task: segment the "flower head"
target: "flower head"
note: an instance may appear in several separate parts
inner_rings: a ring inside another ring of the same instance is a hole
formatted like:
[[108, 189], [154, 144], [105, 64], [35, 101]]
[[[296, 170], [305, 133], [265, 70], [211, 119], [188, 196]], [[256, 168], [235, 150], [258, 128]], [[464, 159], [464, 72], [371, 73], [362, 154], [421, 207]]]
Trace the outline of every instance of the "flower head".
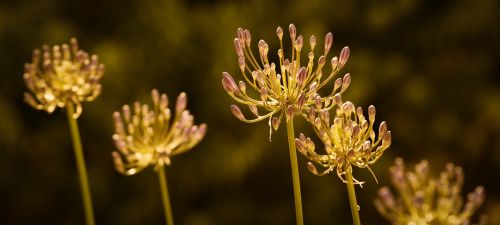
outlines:
[[181, 93], [178, 97], [175, 107], [175, 115], [172, 119], [171, 111], [168, 107], [168, 98], [166, 94], [160, 94], [155, 88], [151, 93], [154, 106], [150, 109], [148, 105], [135, 102], [132, 110], [128, 105], [124, 105], [121, 113], [117, 111], [113, 114], [115, 126], [115, 132], [113, 139], [118, 150], [112, 153], [116, 169], [121, 173], [128, 175], [132, 175], [140, 171], [149, 165], [154, 164], [156, 169], [166, 165], [170, 165], [170, 158], [174, 156], [187, 151], [200, 142], [206, 133], [206, 124], [202, 124], [198, 126], [193, 124], [193, 117], [186, 108], [187, 102], [187, 97], [185, 93]]
[[[387, 130], [386, 122], [382, 122], [379, 127], [379, 132], [377, 136], [374, 131], [375, 113], [375, 107], [371, 105], [368, 109], [368, 121], [363, 114], [362, 107], [357, 108], [349, 101], [343, 103], [340, 96], [336, 95], [331, 103], [328, 101], [322, 104], [319, 100], [316, 109], [312, 109], [309, 113], [309, 121], [312, 123], [316, 133], [323, 143], [325, 147], [326, 154], [318, 154], [315, 150], [314, 142], [301, 133], [295, 141], [298, 151], [312, 161], [308, 163], [308, 168], [313, 174], [322, 176], [329, 173], [334, 170], [342, 181], [346, 182], [344, 178], [345, 171], [352, 166], [363, 168], [368, 168], [371, 172], [369, 165], [375, 163], [383, 153], [391, 145], [391, 132]], [[329, 111], [326, 109], [334, 106], [336, 104], [338, 108], [332, 124], [331, 124]], [[327, 169], [319, 174], [313, 162]], [[354, 181], [358, 184], [362, 184], [362, 182]]]
[[[402, 158], [397, 158], [394, 164], [390, 169], [393, 186], [399, 196], [395, 197], [389, 187], [382, 187], [378, 192], [379, 198], [374, 201], [375, 205], [380, 214], [390, 221], [394, 225], [405, 225], [409, 224], [422, 225], [438, 224], [443, 225], [461, 225], [470, 224], [470, 219], [474, 213], [484, 201], [484, 188], [480, 185], [472, 192], [467, 195], [467, 201], [465, 202], [461, 195], [461, 191], [464, 179], [462, 168], [454, 165], [450, 163], [446, 165], [445, 170], [441, 172], [439, 177], [436, 178], [429, 176], [430, 170], [428, 161], [424, 160], [417, 164], [414, 171], [405, 171], [405, 166]], [[485, 217], [482, 218], [479, 224], [486, 224]]]
[[[331, 32], [325, 36], [324, 49], [319, 55], [315, 55], [314, 50], [317, 42], [315, 36], [310, 36], [310, 50], [305, 61], [302, 57], [302, 52], [307, 51], [303, 48], [304, 42], [302, 35], [297, 35], [296, 27], [292, 23], [289, 28], [291, 47], [288, 57], [283, 46], [283, 28], [277, 27], [277, 33], [280, 43], [280, 48], [277, 52], [279, 63], [270, 62], [268, 58], [269, 46], [263, 39], [258, 42], [258, 54], [254, 56], [251, 46], [251, 35], [249, 30], [239, 28], [234, 43], [238, 58], [238, 62], [245, 81], [236, 82], [226, 71], [222, 75], [222, 85], [227, 93], [238, 102], [247, 105], [256, 118], [247, 120], [237, 105], [231, 105], [231, 110], [238, 119], [248, 123], [257, 122], [269, 118], [269, 125], [276, 130], [279, 126], [284, 114], [287, 120], [298, 114], [304, 115], [316, 101], [324, 102], [336, 94], [344, 92], [350, 83], [350, 75], [346, 74], [343, 78], [336, 78], [332, 91], [327, 96], [321, 97], [317, 92], [329, 83], [346, 63], [349, 55], [349, 48], [344, 46], [339, 57], [332, 57], [331, 62], [332, 68], [330, 72], [323, 71], [330, 50], [333, 42], [333, 36]], [[263, 115], [259, 114], [258, 107], [268, 111]], [[246, 85], [254, 89], [254, 93], [247, 91]], [[257, 96], [252, 98], [252, 94]]]
[[97, 54], [89, 57], [89, 54], [78, 48], [78, 43], [76, 38], [70, 39], [70, 45], [64, 44], [60, 46], [56, 45], [51, 48], [45, 44], [41, 50], [37, 49], [33, 50], [32, 62], [25, 64], [24, 80], [30, 92], [24, 93], [25, 101], [33, 107], [40, 110], [44, 110], [51, 114], [57, 107], [65, 107], [67, 103], [72, 103], [76, 105], [76, 111], [73, 118], [78, 118], [82, 111], [81, 102], [94, 100], [101, 93], [101, 84], [99, 83], [104, 71], [104, 65], [99, 63]]

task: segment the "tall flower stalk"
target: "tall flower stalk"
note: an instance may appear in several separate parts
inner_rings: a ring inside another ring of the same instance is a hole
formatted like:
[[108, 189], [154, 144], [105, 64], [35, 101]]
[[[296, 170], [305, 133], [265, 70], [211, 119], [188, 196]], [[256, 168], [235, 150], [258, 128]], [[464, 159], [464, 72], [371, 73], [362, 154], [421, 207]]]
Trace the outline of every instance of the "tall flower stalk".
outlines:
[[99, 63], [97, 55], [90, 56], [84, 51], [79, 49], [77, 39], [71, 38], [70, 44], [56, 45], [51, 48], [45, 44], [41, 51], [35, 48], [32, 58], [32, 63], [25, 63], [25, 72], [23, 76], [29, 92], [24, 93], [25, 101], [35, 109], [47, 111], [49, 113], [54, 112], [56, 108], [66, 108], [71, 136], [79, 175], [83, 205], [87, 225], [95, 225], [91, 196], [83, 151], [77, 121], [82, 112], [81, 102], [94, 100], [101, 93], [101, 84], [99, 83], [104, 71], [104, 65]]
[[[471, 224], [471, 218], [484, 201], [485, 192], [482, 186], [475, 187], [475, 190], [467, 195], [466, 202], [461, 195], [464, 179], [462, 168], [449, 163], [441, 173], [436, 177], [432, 177], [430, 172], [429, 161], [423, 160], [415, 166], [414, 171], [410, 171], [406, 170], [403, 159], [397, 158], [394, 165], [390, 169], [391, 179], [393, 186], [396, 191], [396, 195], [394, 195], [390, 188], [386, 186], [382, 187], [378, 192], [379, 197], [374, 202], [379, 213], [394, 225], [404, 225], [408, 224], [423, 225], [433, 224], [444, 225], [460, 225]], [[482, 225], [486, 224], [486, 218], [482, 217], [478, 224]]]
[[[231, 111], [240, 120], [247, 123], [253, 123], [268, 119], [269, 129], [269, 138], [271, 139], [272, 129], [277, 130], [285, 116], [288, 138], [295, 203], [297, 224], [303, 224], [302, 206], [299, 175], [295, 143], [294, 124], [294, 115], [300, 115], [306, 118], [308, 113], [317, 102], [330, 102], [334, 95], [343, 93], [347, 88], [350, 82], [350, 75], [346, 74], [343, 78], [336, 78], [330, 93], [322, 97], [317, 92], [330, 83], [347, 61], [349, 54], [349, 48], [344, 46], [339, 57], [334, 57], [330, 60], [332, 68], [330, 72], [323, 72], [333, 41], [333, 35], [329, 32], [325, 37], [323, 52], [316, 56], [314, 52], [317, 42], [315, 35], [310, 37], [309, 42], [310, 49], [305, 60], [300, 54], [306, 50], [303, 49], [304, 41], [303, 35], [297, 35], [296, 26], [292, 24], [288, 27], [291, 44], [288, 57], [283, 46], [283, 28], [277, 27], [277, 35], [281, 46], [276, 52], [279, 58], [279, 63], [270, 62], [268, 57], [269, 45], [263, 40], [258, 40], [258, 54], [254, 55], [251, 45], [251, 34], [249, 30], [238, 28], [234, 43], [239, 65], [244, 81], [235, 82], [232, 76], [225, 71], [222, 75], [222, 84], [226, 92], [237, 102], [248, 106], [255, 118], [251, 119], [246, 118], [239, 107], [231, 104]], [[262, 116], [259, 112], [259, 108], [266, 111]], [[247, 84], [250, 88], [247, 92]], [[308, 61], [304, 65], [303, 61]]]
[[115, 127], [115, 133], [112, 138], [118, 151], [112, 152], [114, 162], [116, 170], [125, 175], [133, 175], [151, 165], [157, 170], [165, 213], [165, 218], [168, 225], [173, 225], [173, 216], [168, 191], [167, 181], [164, 167], [171, 164], [171, 157], [185, 152], [191, 149], [202, 140], [206, 132], [206, 124], [194, 125], [194, 118], [186, 108], [187, 102], [187, 97], [185, 93], [182, 93], [178, 96], [175, 107], [175, 116], [173, 117], [168, 105], [168, 98], [166, 94], [160, 94], [155, 88], [151, 93], [153, 104], [152, 109], [146, 104], [135, 102], [133, 109], [128, 105], [124, 105], [121, 112], [116, 111], [113, 115]]
[[[314, 142], [303, 134], [301, 133], [295, 141], [298, 147], [298, 151], [311, 161], [307, 165], [309, 170], [315, 175], [322, 176], [335, 171], [337, 175], [347, 186], [349, 199], [354, 225], [360, 225], [359, 208], [357, 204], [355, 192], [355, 184], [360, 185], [364, 183], [353, 178], [352, 172], [353, 167], [366, 168], [371, 172], [369, 165], [373, 164], [381, 157], [383, 153], [391, 144], [391, 132], [387, 130], [387, 126], [385, 122], [380, 123], [377, 136], [373, 129], [375, 120], [375, 107], [371, 105], [368, 109], [368, 121], [363, 114], [362, 107], [355, 108], [354, 104], [348, 101], [343, 103], [341, 96], [337, 94], [332, 102], [322, 103], [319, 100], [315, 110], [311, 110], [308, 117], [313, 126], [316, 133], [324, 145], [325, 154], [316, 153]], [[330, 116], [329, 109], [337, 105], [338, 107], [332, 123]], [[316, 165], [325, 168], [323, 172], [318, 172]]]

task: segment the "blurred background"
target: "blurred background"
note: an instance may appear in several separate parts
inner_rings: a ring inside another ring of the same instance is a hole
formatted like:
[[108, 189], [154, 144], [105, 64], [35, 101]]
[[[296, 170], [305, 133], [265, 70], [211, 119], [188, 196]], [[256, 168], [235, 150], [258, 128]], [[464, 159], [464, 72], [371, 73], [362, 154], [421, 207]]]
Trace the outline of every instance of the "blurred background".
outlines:
[[[354, 170], [356, 178], [368, 182], [357, 191], [363, 224], [388, 224], [376, 211], [372, 203], [379, 187], [389, 183], [388, 170], [396, 157], [401, 156], [411, 166], [423, 159], [428, 159], [436, 175], [448, 161], [463, 166], [465, 173], [464, 195], [479, 185], [485, 185], [487, 197], [480, 212], [489, 214], [492, 224], [500, 224], [500, 186], [498, 182], [500, 167], [500, 30], [497, 25], [500, 20], [499, 2], [494, 0], [473, 1], [461, 0], [427, 1], [408, 0], [388, 1], [339, 1], [317, 0], [283, 2], [260, 0], [243, 2], [224, 0], [197, 1], [165, 0], [120, 1], [104, 0], [75, 1], [53, 0], [23, 1], [0, 1], [0, 224], [84, 224], [76, 167], [65, 112], [59, 109], [51, 115], [35, 110], [23, 102], [23, 93], [26, 89], [22, 76], [23, 64], [30, 61], [32, 50], [41, 46], [68, 43], [71, 37], [78, 37], [81, 48], [100, 57], [106, 68], [101, 96], [91, 103], [84, 103], [84, 111], [79, 121], [92, 191], [97, 224], [165, 224], [157, 177], [152, 168], [130, 177], [120, 175], [114, 169], [110, 155], [114, 148], [111, 138], [113, 131], [112, 112], [136, 100], [150, 102], [150, 89], [157, 88], [168, 95], [172, 102], [181, 91], [188, 92], [188, 107], [194, 115], [196, 123], [206, 122], [209, 128], [205, 139], [191, 151], [175, 158], [167, 171], [174, 217], [177, 224], [200, 225], [294, 224], [293, 193], [285, 126], [276, 131], [269, 143], [267, 122], [244, 124], [231, 115], [229, 106], [234, 103], [221, 87], [221, 73], [225, 71], [242, 80], [233, 46], [236, 29], [241, 26], [252, 31], [253, 47], [261, 37], [270, 44], [270, 54], [275, 54], [277, 47], [276, 26], [287, 28], [292, 21], [306, 40], [313, 34], [317, 36], [321, 48], [324, 35], [330, 31], [334, 34], [333, 54], [338, 55], [342, 47], [349, 45], [352, 53], [343, 73], [351, 72], [352, 82], [344, 97], [365, 108], [373, 103], [377, 108], [377, 121], [386, 120], [393, 135], [393, 145], [372, 168], [381, 183], [376, 183], [366, 170]], [[313, 225], [330, 224], [351, 224], [346, 188], [335, 175], [316, 177], [306, 170], [306, 159], [299, 155], [305, 223]], [[310, 131], [305, 122], [296, 122], [296, 133]]]

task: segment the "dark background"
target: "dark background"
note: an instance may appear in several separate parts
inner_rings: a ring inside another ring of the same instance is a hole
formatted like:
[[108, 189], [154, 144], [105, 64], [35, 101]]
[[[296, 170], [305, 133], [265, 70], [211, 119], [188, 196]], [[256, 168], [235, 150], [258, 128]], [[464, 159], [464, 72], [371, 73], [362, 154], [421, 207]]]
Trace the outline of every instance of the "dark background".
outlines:
[[[232, 116], [229, 106], [234, 103], [221, 87], [221, 72], [226, 71], [241, 80], [233, 45], [236, 30], [240, 25], [251, 30], [254, 44], [262, 37], [270, 43], [270, 54], [275, 54], [277, 41], [275, 30], [278, 25], [287, 28], [292, 21], [307, 41], [311, 34], [318, 36], [318, 46], [322, 46], [324, 34], [330, 31], [334, 34], [334, 54], [338, 55], [343, 46], [351, 46], [351, 56], [342, 73], [351, 72], [352, 82], [344, 97], [365, 108], [371, 104], [377, 106], [377, 121], [386, 120], [393, 135], [393, 145], [372, 168], [381, 182], [377, 185], [366, 170], [355, 170], [355, 177], [368, 182], [357, 191], [363, 224], [387, 224], [377, 213], [372, 204], [377, 188], [389, 183], [388, 169], [395, 157], [401, 156], [411, 165], [425, 158], [437, 174], [448, 161], [463, 166], [465, 173], [464, 195], [478, 185], [485, 185], [488, 197], [480, 212], [489, 214], [492, 224], [500, 224], [500, 195], [498, 181], [500, 165], [500, 95], [499, 83], [500, 19], [499, 2], [494, 0], [472, 1], [461, 0], [433, 1], [402, 0], [398, 1], [341, 1], [313, 0], [282, 3], [269, 1], [188, 1], [172, 0], [114, 1], [110, 0], [88, 1], [41, 0], [37, 1], [0, 1], [0, 224], [84, 224], [77, 174], [65, 115], [61, 109], [51, 115], [31, 108], [23, 102], [23, 93], [26, 89], [22, 77], [24, 63], [30, 61], [32, 49], [47, 45], [67, 43], [72, 36], [79, 38], [81, 49], [97, 54], [106, 66], [102, 94], [94, 102], [84, 103], [84, 111], [79, 120], [92, 191], [97, 224], [164, 224], [157, 177], [151, 168], [131, 177], [122, 176], [114, 170], [110, 154], [114, 149], [111, 137], [113, 132], [112, 111], [136, 100], [149, 101], [150, 89], [155, 88], [168, 94], [171, 101], [182, 91], [187, 91], [189, 99], [188, 107], [194, 115], [197, 123], [206, 122], [209, 128], [205, 139], [191, 151], [174, 159], [167, 172], [176, 224], [197, 225], [294, 224], [293, 198], [288, 151], [284, 126], [274, 133], [272, 142], [268, 141], [268, 123], [244, 124]], [[307, 171], [305, 158], [299, 156], [305, 224], [351, 224], [346, 188], [336, 176], [316, 177]], [[307, 124], [298, 121], [295, 132], [308, 131]]]

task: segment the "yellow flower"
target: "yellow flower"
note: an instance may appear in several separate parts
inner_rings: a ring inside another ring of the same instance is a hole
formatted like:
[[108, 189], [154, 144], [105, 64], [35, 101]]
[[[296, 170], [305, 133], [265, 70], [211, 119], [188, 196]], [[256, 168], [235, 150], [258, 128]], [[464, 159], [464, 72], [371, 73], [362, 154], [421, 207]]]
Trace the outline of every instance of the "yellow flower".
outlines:
[[[332, 124], [330, 122], [330, 117], [328, 109], [319, 102], [316, 106], [316, 110], [311, 110], [309, 114], [309, 122], [312, 123], [316, 133], [323, 143], [325, 147], [326, 154], [318, 154], [315, 150], [315, 146], [312, 140], [301, 133], [295, 141], [297, 146], [298, 151], [312, 161], [308, 163], [308, 168], [313, 174], [321, 176], [327, 174], [335, 169], [339, 178], [346, 184], [344, 177], [346, 170], [352, 166], [363, 168], [368, 168], [371, 173], [370, 165], [376, 162], [383, 153], [391, 144], [391, 132], [387, 130], [386, 122], [382, 122], [379, 127], [379, 132], [377, 138], [373, 129], [375, 120], [375, 107], [371, 105], [368, 109], [368, 120], [364, 117], [362, 107], [356, 108], [350, 101], [342, 102], [340, 95], [336, 95], [330, 108], [337, 104], [338, 108]], [[314, 164], [313, 162], [327, 169], [319, 174]], [[363, 183], [354, 179], [356, 184], [361, 184]]]
[[[291, 52], [287, 58], [283, 46], [283, 28], [277, 27], [277, 33], [280, 43], [280, 48], [277, 52], [279, 63], [269, 62], [268, 56], [269, 46], [263, 39], [258, 42], [258, 55], [254, 56], [251, 47], [251, 36], [250, 31], [239, 28], [234, 43], [237, 54], [239, 58], [238, 62], [245, 81], [236, 82], [226, 71], [222, 74], [222, 84], [226, 92], [239, 103], [247, 105], [256, 118], [247, 120], [237, 105], [231, 105], [231, 112], [239, 119], [248, 123], [257, 122], [269, 118], [270, 132], [272, 127], [277, 130], [284, 114], [288, 120], [299, 114], [305, 116], [311, 106], [317, 101], [325, 102], [336, 94], [344, 92], [350, 83], [350, 75], [346, 74], [343, 78], [336, 79], [330, 93], [322, 98], [317, 92], [329, 83], [346, 63], [349, 55], [349, 47], [344, 47], [341, 52], [339, 58], [335, 57], [331, 58], [331, 72], [323, 72], [327, 58], [333, 42], [333, 36], [330, 32], [325, 36], [324, 51], [318, 56], [313, 53], [317, 42], [315, 36], [310, 36], [310, 50], [307, 56], [308, 62], [304, 65], [301, 56], [304, 41], [301, 35], [297, 36], [296, 28], [292, 23], [289, 28], [291, 43]], [[268, 111], [263, 115], [259, 114], [258, 107]], [[247, 85], [254, 89], [253, 93], [247, 90]], [[258, 97], [251, 97], [254, 93]]]
[[51, 114], [57, 107], [64, 107], [69, 103], [73, 103], [76, 107], [76, 111], [73, 117], [77, 119], [82, 112], [81, 101], [93, 101], [101, 93], [101, 84], [99, 83], [104, 71], [104, 65], [99, 63], [97, 54], [89, 57], [89, 54], [78, 48], [78, 44], [76, 38], [71, 38], [70, 45], [64, 44], [62, 46], [54, 45], [51, 50], [47, 45], [43, 46], [42, 51], [35, 49], [33, 53], [32, 62], [25, 64], [25, 68], [24, 79], [30, 92], [24, 93], [25, 101], [33, 107], [39, 110], [44, 110]]
[[[475, 212], [484, 201], [484, 188], [479, 186], [472, 192], [467, 195], [467, 201], [465, 202], [461, 195], [461, 191], [464, 180], [463, 171], [461, 167], [455, 166], [450, 163], [446, 165], [445, 169], [438, 178], [434, 178], [429, 175], [430, 171], [428, 161], [423, 160], [415, 166], [415, 171], [405, 171], [405, 166], [402, 158], [397, 158], [394, 165], [390, 168], [392, 182], [399, 196], [396, 199], [388, 187], [382, 187], [378, 192], [379, 198], [374, 201], [375, 205], [380, 214], [390, 221], [394, 225], [406, 225], [410, 224], [419, 225], [429, 225], [433, 224], [446, 225], [458, 225], [471, 224], [470, 220]], [[486, 224], [486, 217], [481, 217], [479, 224]]]
[[185, 93], [181, 93], [177, 99], [175, 109], [175, 117], [172, 118], [171, 112], [168, 106], [168, 98], [166, 94], [161, 94], [155, 89], [151, 92], [153, 103], [153, 107], [151, 110], [148, 105], [135, 102], [133, 111], [133, 115], [128, 105], [124, 105], [121, 113], [117, 111], [113, 114], [115, 126], [115, 132], [113, 139], [118, 150], [112, 153], [116, 169], [121, 173], [128, 175], [132, 175], [140, 171], [149, 165], [154, 164], [156, 170], [171, 163], [170, 158], [174, 156], [189, 150], [201, 141], [206, 132], [206, 123], [199, 126], [193, 125], [193, 117], [186, 108], [187, 102], [187, 97]]

